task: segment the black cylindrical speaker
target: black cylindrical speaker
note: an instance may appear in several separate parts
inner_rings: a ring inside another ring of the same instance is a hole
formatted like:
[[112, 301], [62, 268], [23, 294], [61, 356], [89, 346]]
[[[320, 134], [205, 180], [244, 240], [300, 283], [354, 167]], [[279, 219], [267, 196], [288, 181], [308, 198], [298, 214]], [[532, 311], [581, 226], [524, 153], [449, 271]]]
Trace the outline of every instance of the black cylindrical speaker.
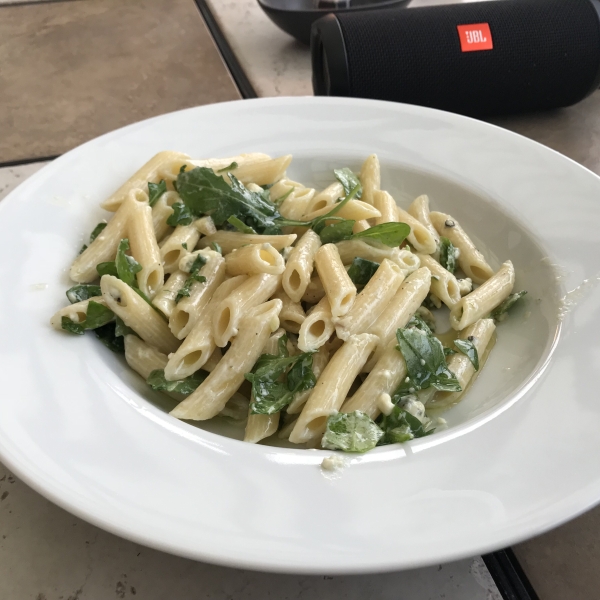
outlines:
[[567, 106], [578, 102], [600, 86], [600, 0], [499, 0], [432, 7], [364, 11], [359, 14], [328, 15], [313, 24], [311, 36], [314, 94], [319, 95], [349, 96], [396, 101], [437, 108], [474, 116], [505, 114]]

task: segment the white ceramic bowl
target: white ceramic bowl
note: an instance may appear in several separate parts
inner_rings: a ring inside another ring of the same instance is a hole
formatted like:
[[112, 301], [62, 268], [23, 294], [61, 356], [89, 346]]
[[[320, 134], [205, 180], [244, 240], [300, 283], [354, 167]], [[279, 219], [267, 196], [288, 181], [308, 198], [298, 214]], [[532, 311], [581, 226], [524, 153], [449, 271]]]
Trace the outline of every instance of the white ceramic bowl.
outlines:
[[[0, 458], [19, 476], [52, 501], [107, 530], [163, 550], [210, 562], [265, 570], [327, 574], [384, 571], [443, 562], [505, 546], [541, 532], [589, 508], [600, 499], [598, 371], [600, 367], [600, 313], [599, 266], [600, 179], [552, 150], [498, 128], [459, 116], [418, 107], [363, 100], [327, 98], [284, 98], [234, 102], [190, 109], [144, 121], [100, 137], [64, 155], [34, 175], [0, 204], [0, 374], [3, 386], [0, 405]], [[350, 466], [334, 477], [323, 473], [319, 465], [328, 452], [248, 445], [173, 419], [161, 409], [159, 397], [90, 334], [81, 339], [57, 333], [48, 326], [51, 314], [66, 302], [67, 269], [82, 241], [104, 214], [97, 205], [156, 151], [175, 149], [199, 158], [255, 151], [296, 156], [288, 173], [295, 179], [320, 187], [330, 182], [333, 167], [357, 167], [370, 152], [380, 155], [383, 185], [401, 204], [427, 192], [433, 207], [455, 215], [489, 255], [494, 266], [510, 257], [517, 271], [517, 289], [528, 289], [527, 302], [499, 327], [498, 342], [484, 370], [462, 403], [448, 413], [449, 430], [399, 446], [388, 446], [349, 459]]]

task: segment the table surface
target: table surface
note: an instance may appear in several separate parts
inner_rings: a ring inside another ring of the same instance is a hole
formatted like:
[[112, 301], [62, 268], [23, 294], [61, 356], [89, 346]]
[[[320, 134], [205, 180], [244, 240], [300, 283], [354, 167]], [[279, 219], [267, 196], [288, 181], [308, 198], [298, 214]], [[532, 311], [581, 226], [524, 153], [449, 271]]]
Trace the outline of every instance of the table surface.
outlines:
[[[9, 164], [55, 156], [98, 135], [137, 120], [189, 106], [235, 99], [241, 97], [196, 7], [193, 0], [138, 0], [134, 3], [106, 0], [17, 2], [0, 0], [0, 179], [0, 198], [46, 163]], [[0, 597], [12, 600], [78, 600], [139, 597], [145, 599], [189, 598], [240, 599], [276, 598], [421, 599], [500, 600], [500, 595], [480, 557], [450, 564], [386, 575], [332, 578], [273, 575], [216, 567], [164, 554], [115, 537], [61, 510], [31, 490], [0, 465]], [[261, 11], [254, 0], [206, 0], [211, 10], [258, 96], [311, 95], [309, 50], [277, 29]], [[513, 548], [541, 600], [596, 599], [600, 578], [595, 567], [600, 557], [600, 509], [596, 509], [560, 528]], [[542, 114], [498, 119], [495, 123], [545, 144], [600, 174], [600, 92], [574, 107]], [[453, 2], [449, 0], [413, 0], [410, 6]]]

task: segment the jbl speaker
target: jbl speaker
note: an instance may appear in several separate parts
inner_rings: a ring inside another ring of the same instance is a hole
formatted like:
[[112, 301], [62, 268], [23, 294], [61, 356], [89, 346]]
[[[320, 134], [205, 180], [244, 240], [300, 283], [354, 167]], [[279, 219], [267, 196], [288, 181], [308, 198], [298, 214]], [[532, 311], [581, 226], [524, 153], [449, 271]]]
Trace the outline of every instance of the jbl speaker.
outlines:
[[499, 0], [409, 9], [374, 10], [325, 16], [313, 24], [311, 35], [314, 93], [318, 95], [348, 96], [396, 101], [437, 108], [474, 116], [505, 114], [568, 106], [581, 100], [600, 86], [600, 0]]

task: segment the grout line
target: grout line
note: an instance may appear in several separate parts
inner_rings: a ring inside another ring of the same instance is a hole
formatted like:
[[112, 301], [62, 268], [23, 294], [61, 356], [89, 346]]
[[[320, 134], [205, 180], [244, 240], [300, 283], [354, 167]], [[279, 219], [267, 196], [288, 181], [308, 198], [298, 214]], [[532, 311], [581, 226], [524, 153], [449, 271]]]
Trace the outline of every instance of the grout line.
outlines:
[[15, 167], [30, 164], [41, 162], [45, 162], [54, 160], [61, 155], [53, 155], [49, 156], [38, 157], [26, 159], [22, 159], [11, 161], [0, 162], [0, 168]]
[[240, 64], [236, 56], [220, 28], [217, 21], [208, 6], [205, 0], [195, 0], [196, 5], [203, 18], [208, 29], [220, 53], [222, 58], [230, 73], [240, 93], [243, 98], [257, 98], [258, 96], [251, 83]]
[[539, 598], [530, 582], [529, 581], [512, 549], [509, 548], [481, 556], [504, 600], [539, 600]]

